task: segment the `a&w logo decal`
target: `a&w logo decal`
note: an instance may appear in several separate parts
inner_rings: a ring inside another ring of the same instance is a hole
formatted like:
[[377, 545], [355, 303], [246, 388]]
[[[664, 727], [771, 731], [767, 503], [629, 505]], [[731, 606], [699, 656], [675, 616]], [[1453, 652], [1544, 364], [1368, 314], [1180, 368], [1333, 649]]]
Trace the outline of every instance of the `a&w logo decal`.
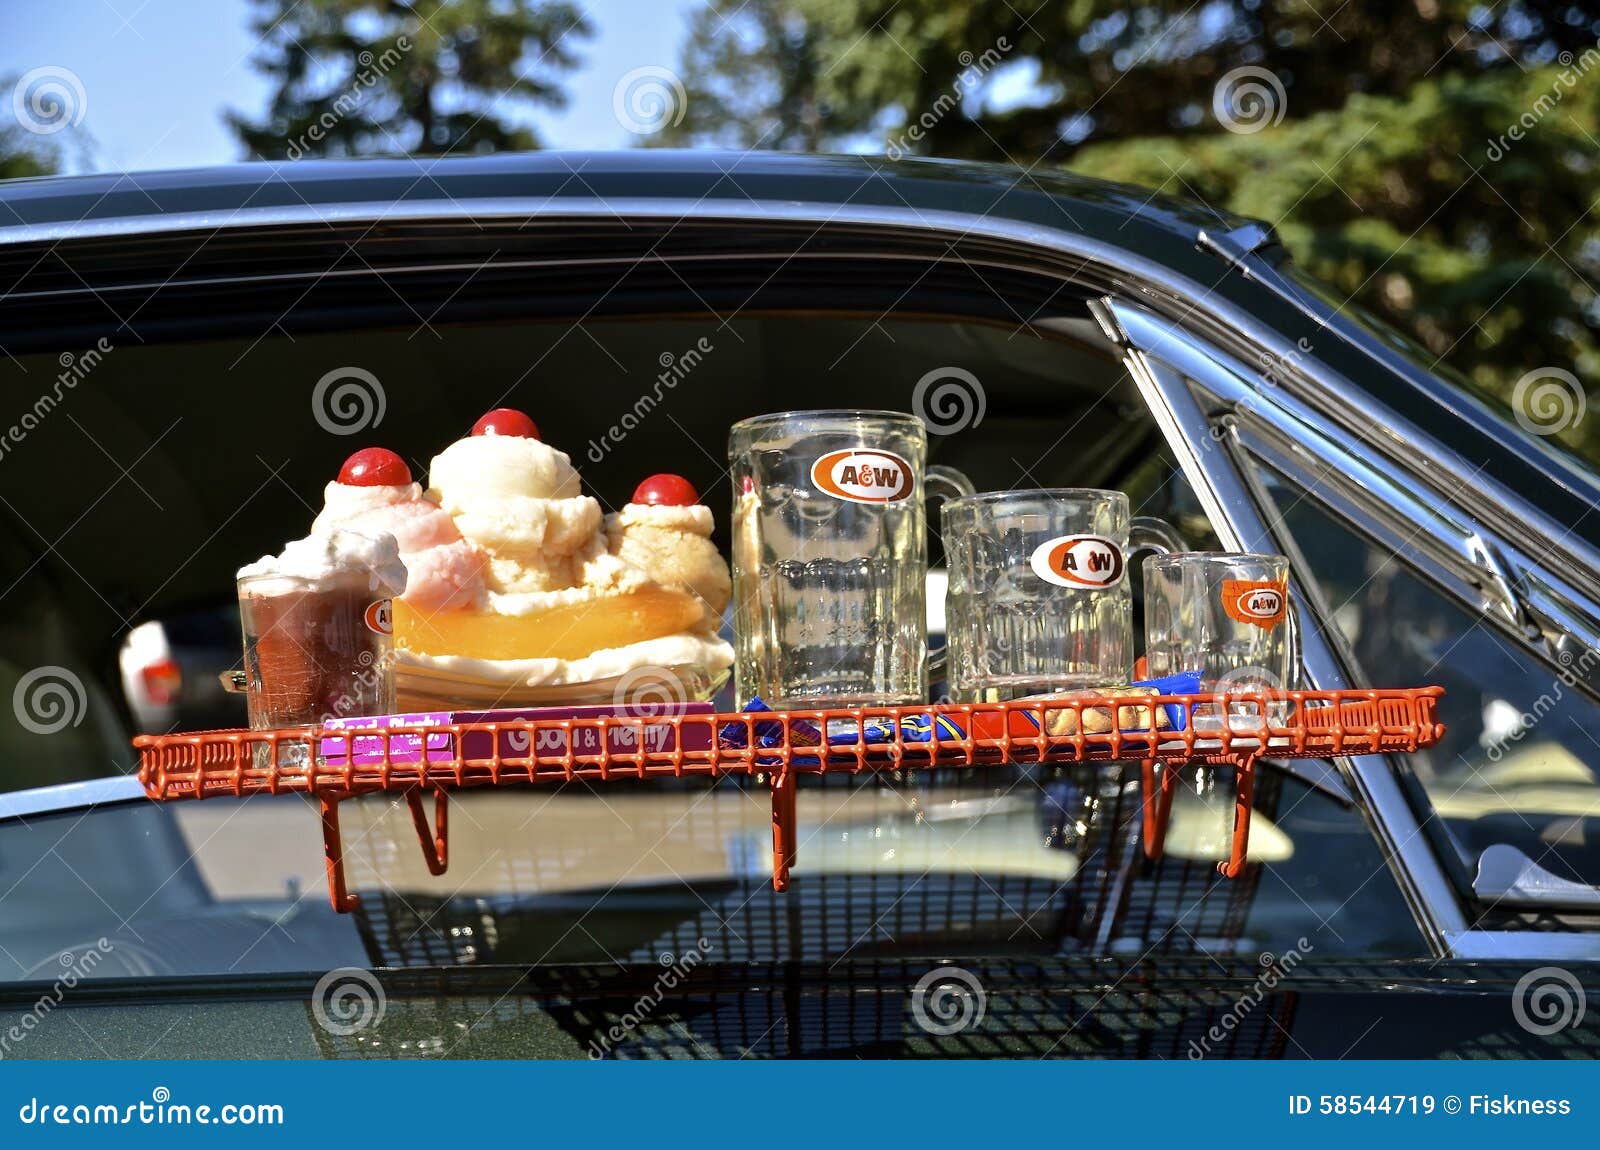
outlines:
[[910, 497], [914, 488], [914, 473], [909, 463], [897, 454], [870, 449], [848, 449], [829, 453], [817, 459], [811, 469], [812, 482], [817, 489], [835, 498], [858, 503], [877, 504], [900, 502]]
[[1222, 596], [1225, 613], [1234, 620], [1270, 630], [1285, 618], [1286, 610], [1286, 585], [1274, 582], [1223, 580]]
[[1032, 570], [1042, 579], [1056, 585], [1080, 589], [1099, 589], [1113, 587], [1121, 581], [1126, 570], [1122, 550], [1115, 541], [1105, 537], [1085, 534], [1060, 537], [1048, 540], [1037, 547], [1031, 557]]
[[382, 634], [393, 634], [392, 609], [392, 599], [385, 598], [373, 602], [365, 609], [364, 620], [367, 627], [374, 632]]

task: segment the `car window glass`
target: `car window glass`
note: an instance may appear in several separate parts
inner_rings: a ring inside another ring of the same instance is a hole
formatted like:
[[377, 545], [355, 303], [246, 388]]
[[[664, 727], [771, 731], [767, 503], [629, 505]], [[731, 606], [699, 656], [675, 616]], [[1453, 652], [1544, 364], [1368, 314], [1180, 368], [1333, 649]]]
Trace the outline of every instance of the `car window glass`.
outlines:
[[1483, 619], [1482, 614], [1440, 590], [1394, 554], [1362, 536], [1318, 502], [1314, 494], [1263, 465], [1258, 472], [1275, 505], [1275, 520], [1294, 538], [1366, 680], [1386, 684], [1438, 684], [1447, 690], [1440, 707], [1447, 734], [1435, 748], [1407, 759], [1470, 876], [1483, 849], [1496, 843], [1510, 843], [1560, 878], [1600, 885], [1600, 704], [1576, 681], [1588, 670], [1549, 664]]
[[[726, 955], [762, 960], [936, 953], [1229, 953], [1294, 947], [1302, 936], [1329, 955], [1419, 955], [1427, 949], [1362, 818], [1342, 802], [1269, 767], [1259, 788], [1253, 862], [1236, 882], [1217, 876], [1233, 802], [1230, 770], [1187, 771], [1166, 859], [1140, 853], [1136, 769], [1008, 766], [991, 770], [808, 780], [800, 790], [800, 856], [789, 895], [770, 890], [770, 799], [760, 782], [605, 787], [462, 796], [446, 876], [424, 875], [405, 810], [377, 797], [352, 805], [344, 833], [364, 911], [340, 917], [328, 909], [316, 810], [295, 796], [141, 806], [0, 824], [0, 857], [26, 907], [48, 907], [59, 932], [35, 930], [26, 914], [7, 921], [3, 941], [29, 969], [43, 948], [106, 935], [127, 941], [126, 956], [163, 972], [326, 969], [360, 946], [374, 963], [608, 961], [708, 938]], [[930, 461], [963, 470], [980, 490], [1090, 485], [1128, 490], [1135, 513], [1167, 517], [1195, 547], [1216, 545], [1210, 526], [1117, 354], [1085, 312], [1046, 337], [1010, 325], [888, 316], [753, 315], [549, 324], [438, 325], [439, 333], [370, 330], [125, 347], [108, 356], [0, 467], [0, 496], [24, 503], [37, 531], [94, 586], [58, 614], [102, 695], [178, 675], [186, 694], [152, 729], [205, 726], [215, 698], [186, 698], [239, 658], [232, 575], [238, 566], [305, 532], [344, 456], [372, 441], [393, 446], [421, 478], [431, 457], [489, 407], [510, 404], [535, 414], [547, 439], [573, 456], [587, 490], [612, 510], [650, 473], [684, 474], [715, 513], [717, 545], [727, 554], [726, 435], [733, 420], [797, 405], [914, 409], [918, 382], [958, 364], [982, 382], [982, 399], [930, 435]], [[353, 433], [313, 403], [319, 381], [356, 366], [380, 381], [382, 402]], [[101, 595], [132, 625], [161, 621], [164, 636], [120, 679], [116, 645], [128, 632]], [[109, 773], [103, 756], [63, 748], [62, 756], [85, 775]], [[0, 786], [14, 787], [26, 756], [0, 761]], [[703, 340], [710, 344], [681, 375], [662, 374]], [[127, 476], [94, 450], [89, 434], [115, 453]]]

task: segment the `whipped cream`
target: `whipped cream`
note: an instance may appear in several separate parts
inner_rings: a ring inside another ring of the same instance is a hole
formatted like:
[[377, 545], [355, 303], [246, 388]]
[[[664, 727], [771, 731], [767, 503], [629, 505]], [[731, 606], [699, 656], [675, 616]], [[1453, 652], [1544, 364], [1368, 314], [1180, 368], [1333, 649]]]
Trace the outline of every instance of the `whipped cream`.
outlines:
[[400, 596], [406, 589], [408, 574], [392, 534], [365, 535], [343, 530], [310, 535], [288, 543], [278, 556], [269, 555], [239, 569], [236, 577], [240, 579], [262, 576], [272, 576], [308, 584], [313, 590], [326, 590], [364, 578], [371, 592], [388, 597]]

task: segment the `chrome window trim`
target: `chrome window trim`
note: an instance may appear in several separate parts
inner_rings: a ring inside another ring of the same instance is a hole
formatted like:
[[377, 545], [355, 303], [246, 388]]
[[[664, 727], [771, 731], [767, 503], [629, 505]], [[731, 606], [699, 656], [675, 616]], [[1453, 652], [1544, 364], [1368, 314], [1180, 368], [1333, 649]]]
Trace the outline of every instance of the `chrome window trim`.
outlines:
[[[1226, 412], [1240, 442], [1330, 504], [1339, 501], [1359, 510], [1364, 527], [1469, 607], [1482, 611], [1517, 640], [1544, 644], [1538, 654], [1557, 674], [1561, 669], [1559, 641], [1574, 635], [1591, 648], [1600, 649], [1600, 621], [1582, 611], [1585, 597], [1573, 577], [1525, 546], [1504, 529], [1517, 521], [1518, 508], [1495, 502], [1491, 494], [1467, 484], [1444, 491], [1426, 489], [1426, 476], [1415, 470], [1413, 445], [1347, 435], [1286, 389], [1268, 387], [1225, 354], [1212, 350], [1209, 354], [1229, 368], [1205, 381], [1206, 389]], [[1547, 620], [1541, 628], [1534, 614]]]
[[[1218, 528], [1224, 545], [1253, 550], [1288, 550], [1298, 570], [1305, 566], [1290, 540], [1276, 537], [1260, 512], [1264, 504], [1226, 442], [1212, 435], [1215, 424], [1188, 381], [1219, 397], [1251, 398], [1249, 416], [1269, 419], [1283, 397], [1251, 387], [1235, 362], [1152, 313], [1124, 301], [1111, 300], [1107, 308], [1121, 337], [1138, 353], [1130, 358], [1136, 379], [1170, 438], [1174, 432], [1181, 442], [1180, 461], [1210, 515], [1227, 523], [1226, 535]], [[1466, 958], [1561, 959], [1600, 957], [1600, 935], [1585, 932], [1489, 931], [1470, 928], [1460, 892], [1436, 852], [1395, 772], [1406, 768], [1387, 756], [1361, 756], [1340, 760], [1418, 918], [1419, 926], [1441, 955]], [[1302, 661], [1308, 680], [1324, 688], [1349, 685], [1350, 654], [1335, 627], [1301, 627]], [[1412, 504], [1416, 501], [1384, 473], [1376, 457], [1361, 463], [1362, 474]], [[1460, 568], [1468, 561], [1464, 553], [1445, 569], [1458, 594], [1466, 595], [1473, 587]], [[1327, 619], [1328, 604], [1312, 601], [1312, 613]], [[1340, 472], [1342, 482], [1360, 482], [1360, 477]], [[1451, 522], [1448, 517], [1433, 515], [1434, 522]]]
[[59, 784], [0, 794], [0, 821], [142, 799], [145, 792], [136, 775], [119, 775], [71, 783]]
[[[1226, 549], [1277, 552], [1282, 546], [1263, 518], [1256, 494], [1211, 433], [1211, 422], [1187, 383], [1187, 377], [1206, 383], [1227, 371], [1212, 352], [1145, 310], [1116, 299], [1106, 305], [1130, 351], [1129, 367]], [[1447, 937], [1468, 927], [1455, 888], [1432, 851], [1387, 756], [1360, 756], [1337, 759], [1428, 945], [1438, 957], [1449, 954]], [[1337, 689], [1351, 685], [1344, 666], [1321, 628], [1300, 624], [1300, 657], [1306, 681], [1320, 688]], [[1297, 569], [1304, 570], [1304, 559], [1291, 555]], [[1296, 618], [1304, 614], [1305, 603], [1295, 605]]]

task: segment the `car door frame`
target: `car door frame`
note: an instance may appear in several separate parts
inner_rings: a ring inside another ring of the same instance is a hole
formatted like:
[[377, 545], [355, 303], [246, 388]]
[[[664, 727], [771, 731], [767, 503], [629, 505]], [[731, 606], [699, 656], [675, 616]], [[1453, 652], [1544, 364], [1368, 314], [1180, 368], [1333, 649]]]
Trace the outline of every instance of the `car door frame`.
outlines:
[[[216, 213], [186, 212], [0, 228], [0, 245], [41, 241], [64, 246], [76, 239], [182, 231], [268, 230], [283, 226], [369, 221], [510, 218], [558, 220], [564, 217], [741, 222], [778, 221], [814, 225], [818, 234], [834, 225], [933, 236], [949, 243], [951, 259], [963, 259], [957, 245], [978, 240], [1007, 244], [1014, 263], [1097, 290], [1112, 289], [1107, 335], [1118, 338], [1117, 325], [1141, 310], [1163, 322], [1171, 338], [1154, 352], [1144, 347], [1130, 353], [1129, 364], [1174, 450], [1192, 456], [1193, 475], [1216, 525], [1229, 531], [1223, 543], [1238, 546], [1251, 537], [1266, 540], [1259, 502], [1240, 470], [1220, 452], [1204, 452], [1202, 439], [1212, 439], [1204, 412], [1184, 405], [1179, 375], [1155, 367], [1186, 344], [1195, 370], [1222, 363], [1227, 355], [1194, 332], [1200, 328], [1290, 364], [1303, 352], [1286, 337], [1228, 296], [1145, 255], [1083, 232], [988, 213], [919, 207], [806, 201], [720, 200], [573, 196], [428, 201], [323, 203], [236, 209], [220, 220]], [[1526, 958], [1600, 956], [1600, 935], [1470, 931], [1459, 897], [1434, 852], [1417, 850], [1416, 820], [1394, 780], [1395, 765], [1381, 758], [1344, 768], [1367, 812], [1380, 811], [1393, 867], [1431, 946], [1441, 955]], [[1519, 572], [1538, 582], [1543, 621], [1584, 620], [1582, 597], [1527, 554], [1526, 540], [1552, 527], [1541, 509], [1487, 477], [1479, 491], [1526, 530], [1514, 550]], [[1274, 291], [1344, 344], [1394, 372], [1396, 384], [1436, 393], [1448, 390], [1425, 373], [1393, 366], [1394, 354], [1329, 309], [1294, 293], [1278, 279]], [[1306, 403], [1341, 406], [1355, 420], [1375, 418], [1370, 395], [1329, 369], [1316, 354], [1304, 354], [1293, 374], [1304, 375]], [[1381, 408], [1394, 435], [1428, 449], [1421, 456], [1448, 473], [1470, 479], [1470, 471], [1412, 424]], [[1239, 273], [1271, 286], [1274, 274], [1254, 251], [1223, 253], [1227, 262], [1224, 274]], [[1331, 645], [1313, 650], [1309, 642], [1305, 660], [1321, 686], [1337, 685], [1338, 661]], [[1563, 556], [1580, 571], [1600, 571], [1600, 554], [1583, 539], [1563, 539]], [[1503, 556], [1488, 553], [1483, 562], [1486, 572], [1503, 567]], [[1249, 376], [1229, 372], [1236, 386]], [[1207, 246], [1203, 230], [1195, 242]]]
[[[1416, 467], [1406, 469], [1378, 435], [1353, 438], [1317, 416], [1282, 379], [1310, 355], [1273, 364], [1279, 378], [1267, 378], [1172, 322], [1134, 303], [1112, 297], [1098, 307], [1102, 322], [1127, 350], [1129, 368], [1226, 547], [1289, 554], [1303, 593], [1298, 609], [1303, 675], [1319, 690], [1364, 686], [1352, 675], [1356, 663], [1326, 604], [1317, 600], [1308, 565], [1291, 538], [1268, 522], [1269, 499], [1254, 481], [1242, 453], [1286, 445], [1285, 463], [1316, 459], [1335, 486], [1359, 494], [1344, 509], [1365, 536], [1387, 541], [1397, 556], [1529, 653], [1558, 669], [1559, 644], [1551, 631], [1557, 613], [1580, 629], [1583, 621], [1570, 580], [1529, 554], [1522, 543], [1493, 527], [1519, 513], [1484, 489], [1458, 482], [1455, 495], [1468, 495], [1467, 506], [1430, 501]], [[1445, 858], [1402, 778], [1408, 767], [1394, 756], [1369, 755], [1338, 760], [1426, 936], [1442, 955], [1468, 959], [1559, 960], [1600, 957], [1600, 937], [1584, 932], [1486, 930], [1473, 927], [1467, 884], [1454, 860]], [[1417, 433], [1397, 440], [1425, 464], [1440, 445]], [[1580, 630], [1562, 632], [1595, 649], [1599, 638]], [[1542, 587], [1531, 608], [1521, 588], [1537, 581]], [[1405, 536], [1395, 534], [1396, 522], [1417, 525]]]

